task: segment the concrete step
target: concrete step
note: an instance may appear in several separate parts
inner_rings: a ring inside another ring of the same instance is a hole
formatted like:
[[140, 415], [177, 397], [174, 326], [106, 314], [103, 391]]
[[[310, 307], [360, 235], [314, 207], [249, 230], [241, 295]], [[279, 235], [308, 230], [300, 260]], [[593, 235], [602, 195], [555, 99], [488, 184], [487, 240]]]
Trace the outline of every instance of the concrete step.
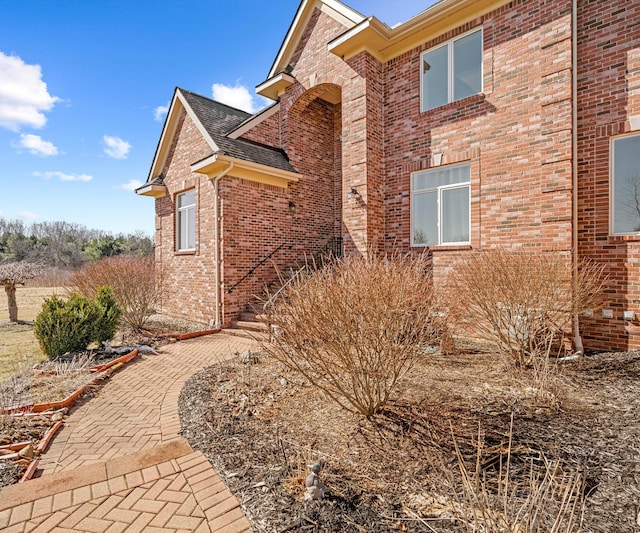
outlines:
[[239, 318], [240, 321], [253, 322], [260, 322], [267, 317], [265, 316], [267, 315], [257, 313], [252, 311], [250, 311], [244, 310], [246, 311], [242, 312]]
[[251, 331], [243, 329], [223, 328], [221, 331], [223, 334], [252, 339], [260, 341], [265, 342], [269, 341], [269, 336], [268, 332], [264, 331]]
[[236, 321], [232, 321], [232, 327], [238, 329], [242, 329], [250, 331], [266, 332], [267, 334], [269, 331], [268, 325], [261, 322], [241, 320]]

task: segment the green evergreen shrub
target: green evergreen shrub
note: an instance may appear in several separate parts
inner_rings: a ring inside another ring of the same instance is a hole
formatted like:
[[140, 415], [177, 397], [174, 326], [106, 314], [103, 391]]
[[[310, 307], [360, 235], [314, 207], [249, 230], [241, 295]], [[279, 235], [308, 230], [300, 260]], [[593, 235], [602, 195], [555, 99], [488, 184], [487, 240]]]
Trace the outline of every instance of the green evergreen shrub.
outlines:
[[118, 328], [122, 314], [122, 309], [118, 304], [113, 296], [113, 289], [109, 286], [103, 286], [98, 289], [95, 302], [99, 310], [100, 316], [95, 325], [95, 330], [93, 340], [99, 343], [111, 340], [115, 334]]
[[41, 311], [36, 318], [34, 324], [34, 333], [39, 342], [42, 349], [51, 359], [72, 351], [85, 349], [94, 338], [95, 325], [99, 316], [99, 311], [95, 302], [77, 294], [72, 294], [67, 301], [59, 298], [55, 295], [45, 300]]
[[39, 342], [42, 349], [49, 358], [54, 358], [69, 352], [83, 350], [93, 342], [100, 342], [110, 340], [116, 332], [122, 312], [112, 295], [112, 289], [108, 287], [101, 287], [95, 300], [87, 298], [77, 293], [72, 293], [66, 301], [55, 296], [45, 299], [42, 309], [34, 323], [34, 333]]

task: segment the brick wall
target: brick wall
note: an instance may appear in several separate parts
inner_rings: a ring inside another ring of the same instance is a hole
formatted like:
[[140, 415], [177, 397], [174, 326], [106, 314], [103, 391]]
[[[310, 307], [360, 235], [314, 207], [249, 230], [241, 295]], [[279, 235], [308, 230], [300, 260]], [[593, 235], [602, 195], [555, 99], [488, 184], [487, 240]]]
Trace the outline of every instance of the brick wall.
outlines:
[[[297, 170], [310, 175], [333, 174], [335, 224], [334, 235], [343, 237], [345, 253], [363, 252], [381, 247], [383, 230], [382, 193], [381, 181], [382, 177], [382, 66], [365, 53], [345, 62], [328, 51], [327, 43], [345, 32], [345, 27], [316, 8], [291, 60], [292, 74], [297, 81], [281, 98], [281, 126], [283, 146]], [[333, 169], [307, 168], [308, 155], [314, 152], [314, 140], [301, 137], [298, 133], [305, 122], [309, 122], [304, 111], [312, 100], [333, 102], [334, 129]], [[349, 197], [349, 191], [356, 186], [359, 195]]]
[[[387, 250], [425, 251], [431, 255], [436, 281], [467, 250], [511, 244], [565, 251], [571, 249], [571, 31], [570, 0], [547, 1], [525, 0], [512, 3], [389, 61], [385, 67], [385, 133], [384, 156], [385, 194], [385, 245]], [[441, 165], [468, 161], [471, 171], [471, 245], [458, 247], [445, 246], [411, 249], [410, 181], [412, 172], [433, 167], [436, 154], [441, 154]], [[423, 51], [479, 26], [483, 27], [483, 93], [424, 112], [420, 112], [420, 55]]]
[[[623, 310], [631, 310], [640, 315], [640, 236], [611, 236], [609, 231], [610, 173], [610, 142], [612, 137], [633, 131], [631, 117], [640, 115], [640, 3], [636, 0], [605, 2], [594, 0], [581, 0], [579, 4], [578, 33], [578, 109], [579, 234], [579, 247], [580, 255], [605, 265], [610, 280], [606, 288], [604, 306], [613, 312], [613, 318], [603, 318], [599, 311], [593, 318], [582, 318], [582, 325], [586, 345], [595, 349], [623, 349], [640, 347], [640, 321], [623, 321]], [[636, 121], [634, 128], [639, 131], [640, 125]]]
[[277, 112], [269, 117], [261, 121], [250, 130], [242, 135], [241, 138], [268, 145], [268, 146], [281, 147], [280, 122], [281, 122], [280, 113]]
[[[184, 112], [176, 128], [176, 134], [163, 171], [169, 195], [156, 200], [156, 262], [163, 287], [161, 311], [169, 315], [206, 323], [215, 317], [215, 285], [214, 281], [215, 255], [212, 239], [213, 215], [213, 187], [207, 178], [199, 174], [191, 173], [190, 164], [210, 154], [211, 150], [190, 118]], [[196, 251], [192, 253], [175, 253], [175, 195], [193, 187], [196, 191]]]

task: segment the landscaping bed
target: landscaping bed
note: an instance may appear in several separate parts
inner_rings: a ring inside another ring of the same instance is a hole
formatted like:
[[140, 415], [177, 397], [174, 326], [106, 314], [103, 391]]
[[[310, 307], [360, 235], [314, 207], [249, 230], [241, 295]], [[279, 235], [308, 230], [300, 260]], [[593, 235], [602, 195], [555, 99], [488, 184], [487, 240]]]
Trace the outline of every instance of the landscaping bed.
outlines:
[[[503, 474], [507, 460], [518, 503], [525, 497], [525, 482], [546, 465], [557, 464], [558, 477], [573, 476], [581, 483], [575, 518], [583, 521], [581, 532], [636, 532], [639, 528], [640, 485], [640, 352], [594, 355], [561, 364], [546, 399], [531, 388], [531, 376], [526, 373], [516, 375], [503, 369], [492, 353], [469, 350], [452, 356], [426, 355], [403, 380], [384, 412], [370, 419], [348, 413], [272, 359], [261, 355], [240, 359], [203, 370], [188, 380], [178, 401], [184, 436], [208, 457], [237, 496], [254, 525], [262, 531], [352, 531], [357, 532], [410, 531], [423, 532], [470, 531], [472, 510], [465, 498], [461, 480], [461, 465], [468, 474], [479, 464], [488, 498], [496, 497], [496, 480]], [[304, 480], [312, 462], [325, 465], [319, 476], [328, 492], [323, 500], [304, 501]], [[540, 511], [554, 515], [556, 500], [543, 502]]]
[[[21, 361], [15, 363], [15, 369], [0, 381], [0, 487], [27, 479], [36, 465], [37, 458], [62, 424], [67, 411], [79, 398], [93, 395], [101, 381], [136, 357], [140, 353], [154, 353], [158, 345], [174, 341], [182, 334], [202, 331], [203, 325], [191, 322], [178, 320], [155, 314], [149, 322], [147, 331], [143, 335], [123, 328], [116, 336], [116, 341], [130, 344], [67, 354], [50, 361], [42, 361], [31, 367], [25, 366], [19, 371]], [[7, 323], [0, 326], [0, 331], [13, 329], [17, 326]], [[17, 453], [28, 445], [32, 447], [33, 455], [25, 449], [20, 457]], [[33, 324], [23, 323], [19, 327], [33, 330]]]

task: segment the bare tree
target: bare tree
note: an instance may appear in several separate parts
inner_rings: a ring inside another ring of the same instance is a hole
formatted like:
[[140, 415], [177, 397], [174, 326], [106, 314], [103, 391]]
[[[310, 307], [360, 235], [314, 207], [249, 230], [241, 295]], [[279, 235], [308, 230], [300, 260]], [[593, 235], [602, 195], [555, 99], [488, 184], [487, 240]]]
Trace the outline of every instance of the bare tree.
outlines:
[[16, 289], [17, 285], [24, 285], [26, 281], [34, 278], [41, 273], [42, 269], [40, 265], [23, 261], [0, 264], [0, 285], [4, 287], [7, 297], [8, 302], [9, 318], [10, 322], [18, 322], [18, 308], [16, 296]]

